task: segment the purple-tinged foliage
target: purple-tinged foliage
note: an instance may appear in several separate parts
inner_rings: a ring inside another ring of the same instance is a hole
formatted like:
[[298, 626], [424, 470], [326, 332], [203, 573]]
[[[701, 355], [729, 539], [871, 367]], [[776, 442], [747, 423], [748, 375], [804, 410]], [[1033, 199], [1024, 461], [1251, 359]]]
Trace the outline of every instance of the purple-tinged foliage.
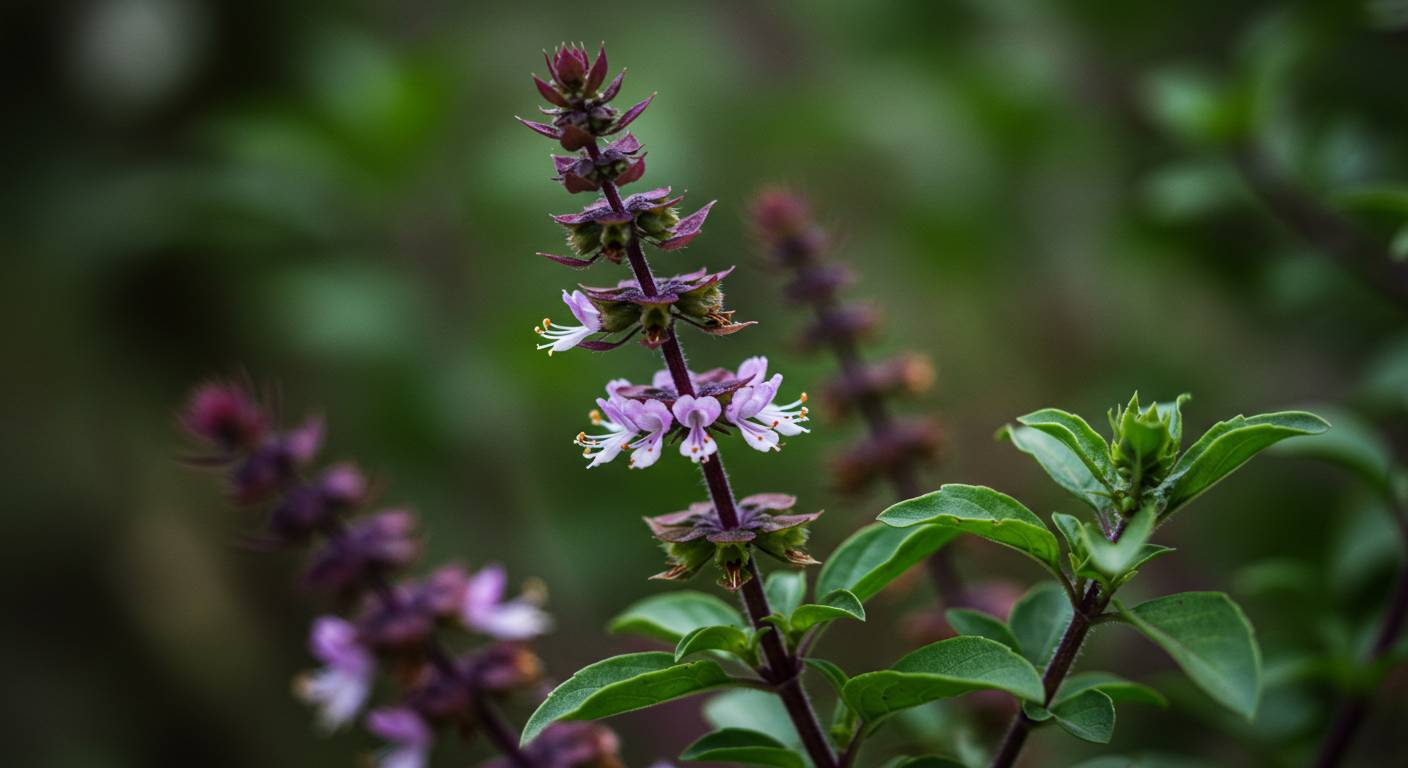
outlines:
[[[546, 318], [533, 330], [547, 341], [536, 347], [551, 354], [578, 347], [598, 351], [614, 349], [643, 331], [642, 344], [655, 349], [666, 339], [676, 320], [681, 320], [712, 335], [728, 335], [754, 324], [750, 322], [734, 322], [732, 311], [724, 309], [724, 294], [720, 285], [732, 268], [712, 274], [702, 270], [657, 281], [654, 293], [646, 293], [634, 278], [624, 279], [611, 288], [583, 286], [571, 293], [563, 290], [563, 300], [580, 325], [566, 326]], [[599, 333], [601, 338], [589, 339]]]
[[[699, 234], [714, 202], [709, 202], [694, 213], [681, 220], [677, 206], [684, 198], [684, 194], [672, 198], [669, 186], [627, 196], [621, 201], [622, 211], [617, 211], [607, 200], [598, 200], [577, 213], [557, 215], [550, 217], [567, 230], [567, 243], [578, 258], [565, 263], [575, 266], [577, 261], [592, 263], [603, 255], [615, 263], [621, 263], [632, 244], [640, 241], [649, 242], [664, 250], [675, 250], [687, 245]], [[568, 257], [547, 256], [556, 261]]]
[[734, 592], [752, 576], [747, 568], [748, 544], [794, 566], [819, 564], [803, 549], [807, 539], [807, 527], [823, 513], [788, 514], [796, 505], [796, 498], [787, 494], [767, 493], [745, 497], [737, 502], [738, 524], [732, 528], [723, 524], [712, 502], [699, 502], [682, 511], [644, 519], [653, 536], [664, 544], [671, 568], [652, 577], [661, 580], [681, 580], [690, 578], [712, 558], [722, 570], [718, 584]]

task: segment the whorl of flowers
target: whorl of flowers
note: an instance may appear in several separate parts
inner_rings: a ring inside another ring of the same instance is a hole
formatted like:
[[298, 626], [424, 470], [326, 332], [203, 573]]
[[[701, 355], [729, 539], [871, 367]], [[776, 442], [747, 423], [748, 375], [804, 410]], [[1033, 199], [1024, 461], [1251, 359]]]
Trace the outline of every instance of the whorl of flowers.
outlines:
[[815, 221], [804, 199], [783, 189], [768, 189], [756, 196], [752, 208], [753, 227], [772, 264], [793, 274], [784, 292], [791, 302], [810, 306], [816, 319], [800, 333], [799, 344], [804, 349], [828, 348], [837, 356], [840, 372], [823, 392], [823, 402], [837, 418], [857, 413], [867, 422], [870, 434], [834, 460], [834, 474], [841, 489], [856, 492], [877, 479], [889, 477], [905, 499], [919, 493], [913, 478], [917, 465], [932, 460], [939, 446], [940, 430], [931, 420], [916, 417], [894, 418], [889, 412], [889, 399], [921, 394], [931, 387], [935, 375], [926, 358], [910, 353], [871, 363], [860, 356], [860, 343], [876, 329], [877, 316], [869, 307], [844, 303], [837, 294], [855, 278], [850, 268], [826, 259], [831, 239]]
[[[542, 677], [542, 663], [526, 643], [551, 628], [551, 618], [541, 609], [543, 590], [537, 587], [511, 598], [504, 568], [490, 564], [473, 573], [458, 565], [442, 566], [421, 577], [405, 575], [421, 554], [416, 515], [403, 508], [364, 512], [371, 499], [365, 477], [350, 463], [315, 471], [312, 467], [324, 441], [321, 419], [279, 432], [272, 414], [243, 387], [216, 383], [197, 387], [181, 417], [186, 428], [210, 453], [192, 461], [224, 470], [235, 503], [265, 511], [266, 532], [256, 539], [269, 548], [311, 548], [305, 583], [353, 608], [346, 616], [327, 614], [314, 619], [309, 638], [309, 652], [323, 666], [296, 679], [295, 692], [316, 708], [318, 720], [328, 731], [343, 727], [365, 713], [380, 669], [399, 685], [395, 699], [365, 714], [365, 727], [388, 742], [378, 759], [383, 768], [417, 768], [424, 764], [438, 732], [484, 733], [512, 766], [619, 767], [614, 736], [600, 726], [551, 728], [526, 749], [534, 754], [574, 756], [572, 761], [533, 759], [518, 749], [516, 735], [498, 719], [493, 700], [535, 687]], [[446, 638], [471, 633], [489, 641], [451, 653]]]

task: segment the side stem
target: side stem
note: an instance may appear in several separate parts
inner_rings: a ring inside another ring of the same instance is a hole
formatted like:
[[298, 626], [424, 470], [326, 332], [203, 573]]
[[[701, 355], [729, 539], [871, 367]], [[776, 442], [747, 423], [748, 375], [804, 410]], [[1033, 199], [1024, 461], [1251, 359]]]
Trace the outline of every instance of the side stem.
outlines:
[[[742, 586], [744, 601], [754, 627], [761, 632], [761, 646], [766, 664], [764, 676], [775, 688], [802, 740], [805, 748], [817, 768], [837, 768], [837, 760], [800, 681], [800, 666], [795, 656], [788, 652], [774, 628], [764, 620], [772, 614], [756, 564], [751, 558], [748, 564], [751, 578]], [[735, 499], [718, 453], [700, 464], [716, 512], [724, 528], [736, 528], [739, 523]], [[679, 395], [694, 395], [694, 390], [682, 349], [672, 326], [660, 349]], [[653, 275], [637, 238], [633, 237], [628, 245], [628, 255], [631, 268], [643, 293], [652, 297], [657, 291]], [[607, 201], [617, 214], [627, 213], [615, 183], [605, 182], [601, 185]], [[593, 160], [599, 156], [599, 149], [594, 142], [586, 147]]]
[[[1321, 747], [1315, 762], [1316, 768], [1336, 768], [1347, 755], [1351, 744], [1368, 713], [1372, 700], [1372, 692], [1353, 694], [1343, 702]], [[1370, 652], [1370, 661], [1378, 661], [1396, 645], [1408, 620], [1408, 562], [1399, 570], [1394, 591]], [[1405, 550], [1408, 554], [1408, 514], [1399, 509], [1397, 519]]]
[[[1094, 624], [1094, 617], [1098, 616], [1108, 604], [1112, 596], [1104, 594], [1099, 584], [1092, 582], [1074, 607], [1073, 616], [1043, 673], [1044, 706], [1049, 706], [1073, 664], [1083, 643]], [[1035, 723], [1020, 708], [1012, 721], [995, 756], [990, 764], [991, 768], [1009, 768], [1014, 765]], [[1110, 541], [1118, 541], [1127, 523], [1122, 519], [1110, 536]]]

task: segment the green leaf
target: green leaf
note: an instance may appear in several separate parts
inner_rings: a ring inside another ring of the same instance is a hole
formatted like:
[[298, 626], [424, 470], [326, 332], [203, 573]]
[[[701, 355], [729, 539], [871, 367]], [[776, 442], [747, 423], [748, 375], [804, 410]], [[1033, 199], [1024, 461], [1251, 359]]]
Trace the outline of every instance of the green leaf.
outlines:
[[1116, 475], [1110, 456], [1110, 449], [1107, 441], [1079, 416], [1056, 408], [1045, 408], [1018, 418], [1018, 422], [1054, 437], [1075, 454], [1087, 468], [1093, 477], [1107, 490], [1113, 490], [1113, 480]]
[[674, 653], [674, 658], [677, 662], [692, 654], [713, 650], [726, 652], [751, 663], [755, 655], [753, 651], [749, 635], [745, 631], [733, 626], [723, 625], [719, 626], [702, 627], [692, 631], [680, 640]]
[[1089, 565], [1104, 578], [1105, 584], [1112, 584], [1128, 571], [1140, 557], [1154, 526], [1155, 516], [1153, 510], [1146, 507], [1135, 513], [1126, 526], [1118, 542], [1111, 542], [1102, 534], [1096, 525], [1088, 524], [1083, 527], [1083, 544], [1089, 559]]
[[865, 610], [860, 600], [848, 590], [838, 589], [827, 595], [820, 604], [807, 604], [799, 606], [792, 614], [791, 627], [794, 632], [802, 632], [817, 624], [841, 618], [851, 618], [861, 621], [865, 621]]
[[981, 611], [972, 609], [954, 608], [946, 611], [945, 616], [951, 627], [961, 635], [980, 636], [1002, 643], [1015, 651], [1020, 651], [1019, 645], [1006, 623], [996, 617]]
[[802, 743], [785, 707], [774, 693], [746, 688], [730, 690], [710, 698], [703, 705], [702, 712], [706, 721], [716, 729], [738, 728], [762, 732], [793, 748], [801, 748]]
[[1276, 455], [1311, 458], [1336, 464], [1358, 475], [1383, 494], [1391, 495], [1394, 465], [1391, 450], [1386, 441], [1373, 426], [1356, 415], [1344, 410], [1316, 407], [1317, 411], [1326, 415], [1334, 425], [1333, 429], [1302, 439], [1281, 443], [1270, 450]]
[[843, 690], [843, 699], [867, 724], [873, 725], [888, 716], [903, 709], [977, 690], [1002, 690], [1027, 700], [1041, 701], [1044, 695], [1041, 679], [1030, 663], [1000, 643], [982, 637], [962, 636], [937, 642], [919, 649], [900, 659], [891, 669], [867, 673], [851, 678]]
[[1047, 581], [1035, 585], [1014, 605], [1008, 623], [1023, 656], [1038, 668], [1044, 668], [1070, 623], [1074, 613], [1066, 592], [1058, 583]]
[[819, 671], [839, 694], [849, 679], [845, 672], [837, 665], [824, 659], [813, 657], [807, 657], [803, 659], [807, 665]]
[[721, 625], [743, 627], [747, 626], [737, 610], [718, 598], [707, 594], [689, 591], [679, 591], [649, 597], [637, 602], [610, 622], [608, 632], [634, 634], [660, 640], [675, 645], [686, 635], [698, 628]]
[[728, 728], [708, 734], [691, 744], [679, 757], [684, 761], [705, 761], [747, 765], [772, 766], [779, 768], [803, 768], [804, 762], [801, 756], [770, 736], [756, 731], [736, 728]]
[[1115, 719], [1115, 709], [1111, 697], [1098, 689], [1089, 689], [1064, 700], [1062, 703], [1053, 705], [1050, 710], [1051, 715], [1060, 727], [1072, 735], [1083, 740], [1101, 744], [1108, 743], [1114, 733]]
[[1125, 701], [1148, 704], [1164, 708], [1168, 707], [1168, 701], [1161, 693], [1149, 686], [1134, 682], [1106, 672], [1091, 671], [1071, 675], [1062, 684], [1053, 700], [1053, 705], [1058, 705], [1062, 702], [1089, 690], [1098, 690], [1110, 697], [1115, 702]]
[[1191, 501], [1239, 467], [1257, 453], [1275, 443], [1290, 437], [1320, 434], [1329, 428], [1329, 424], [1315, 414], [1299, 411], [1289, 411], [1246, 417], [1238, 416], [1213, 426], [1181, 456], [1159, 488], [1165, 499], [1165, 516]]
[[551, 723], [563, 720], [592, 720], [641, 709], [665, 702], [734, 684], [728, 674], [715, 661], [707, 660], [676, 664], [672, 654], [663, 652], [644, 652], [613, 657], [584, 667], [552, 691], [527, 721], [520, 743], [529, 743]]
[[1078, 518], [1067, 514], [1057, 512], [1052, 514], [1052, 520], [1055, 526], [1066, 540], [1070, 551], [1084, 557], [1083, 524]]
[[1226, 594], [1213, 592], [1187, 592], [1156, 599], [1126, 611], [1121, 605], [1121, 611], [1133, 626], [1166, 651], [1192, 680], [1215, 700], [1249, 719], [1254, 716], [1261, 693], [1261, 656], [1251, 625], [1241, 610]]
[[923, 756], [919, 757], [899, 757], [886, 764], [885, 768], [965, 768], [963, 763], [951, 759], [935, 756]]
[[1010, 425], [999, 431], [998, 438], [1006, 437], [1021, 451], [1033, 457], [1046, 473], [1059, 485], [1098, 511], [1109, 505], [1109, 492], [1105, 485], [1093, 475], [1088, 467], [1077, 453], [1060, 440], [1044, 432], [1031, 427]]
[[932, 524], [973, 534], [1023, 552], [1055, 572], [1060, 572], [1060, 547], [1054, 535], [1037, 516], [1013, 498], [987, 487], [956, 484], [946, 484], [937, 491], [895, 504], [880, 514], [879, 520], [888, 525], [899, 527]]
[[815, 589], [817, 594], [829, 594], [838, 589], [847, 589], [863, 601], [867, 601], [893, 580], [940, 548], [956, 535], [956, 531], [937, 527], [895, 528], [878, 523], [862, 528], [842, 543], [827, 559], [820, 572]]
[[788, 570], [775, 570], [768, 575], [765, 582], [765, 592], [772, 609], [784, 617], [789, 617], [805, 598], [806, 588], [806, 572], [802, 570], [786, 569]]
[[1130, 572], [1136, 571], [1143, 567], [1147, 562], [1169, 553], [1176, 551], [1175, 548], [1154, 544], [1145, 544], [1140, 550], [1129, 567]]

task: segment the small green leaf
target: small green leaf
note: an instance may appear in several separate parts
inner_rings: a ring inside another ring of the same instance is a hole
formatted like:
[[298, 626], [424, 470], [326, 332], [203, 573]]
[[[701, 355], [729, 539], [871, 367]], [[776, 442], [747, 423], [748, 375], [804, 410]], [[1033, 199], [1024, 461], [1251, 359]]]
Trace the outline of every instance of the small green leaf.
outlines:
[[680, 640], [673, 655], [677, 662], [692, 654], [713, 650], [729, 653], [751, 663], [754, 655], [749, 635], [737, 627], [725, 625], [720, 626], [702, 627], [692, 631]]
[[951, 627], [961, 635], [980, 636], [1002, 643], [1015, 651], [1021, 652], [1017, 641], [1005, 623], [996, 617], [981, 611], [972, 609], [954, 608], [946, 611], [945, 616]]
[[1115, 725], [1115, 709], [1111, 697], [1097, 689], [1088, 689], [1065, 700], [1061, 703], [1053, 705], [1050, 710], [1051, 715], [1060, 727], [1072, 735], [1083, 740], [1101, 744], [1108, 743], [1113, 734]]
[[1189, 592], [1169, 596], [1144, 603], [1131, 610], [1120, 609], [1132, 625], [1167, 652], [1192, 680], [1215, 700], [1249, 719], [1254, 716], [1261, 693], [1261, 656], [1251, 625], [1239, 607], [1226, 594], [1213, 592]]
[[665, 702], [734, 684], [728, 674], [715, 661], [707, 660], [676, 664], [672, 654], [661, 652], [644, 652], [613, 657], [584, 667], [552, 691], [528, 720], [520, 742], [529, 743], [551, 723], [563, 720], [592, 720], [641, 709]]
[[1125, 701], [1148, 704], [1164, 708], [1168, 707], [1168, 700], [1160, 693], [1151, 687], [1125, 679], [1107, 672], [1090, 671], [1071, 675], [1064, 681], [1053, 700], [1055, 706], [1064, 701], [1089, 690], [1098, 690], [1110, 697], [1115, 702]]
[[839, 694], [849, 679], [845, 672], [837, 665], [824, 659], [813, 657], [806, 657], [804, 660], [807, 665], [819, 671]]
[[867, 601], [893, 580], [953, 539], [957, 532], [939, 527], [922, 527], [899, 529], [877, 523], [862, 528], [846, 540], [828, 557], [820, 572], [815, 589], [817, 594], [829, 594], [838, 589], [847, 589], [863, 601]]
[[1191, 501], [1239, 467], [1257, 453], [1275, 443], [1290, 437], [1320, 434], [1329, 428], [1329, 423], [1309, 412], [1289, 411], [1246, 417], [1238, 416], [1213, 426], [1181, 456], [1159, 488], [1165, 499], [1165, 516]]
[[791, 627], [794, 632], [802, 632], [818, 624], [841, 618], [851, 618], [861, 621], [865, 621], [865, 610], [860, 600], [848, 590], [838, 589], [827, 595], [820, 604], [805, 604], [798, 607], [792, 614]]
[[1046, 473], [1059, 485], [1098, 511], [1109, 505], [1109, 492], [1106, 486], [1092, 474], [1089, 468], [1076, 452], [1060, 440], [1044, 432], [1031, 427], [1010, 425], [999, 431], [998, 438], [1006, 437], [1021, 451], [1033, 457]]
[[1145, 544], [1140, 550], [1129, 567], [1130, 572], [1137, 571], [1150, 561], [1166, 554], [1177, 551], [1173, 548], [1155, 544]]
[[1107, 490], [1113, 490], [1113, 480], [1116, 476], [1110, 456], [1109, 444], [1080, 416], [1055, 408], [1045, 408], [1018, 418], [1018, 422], [1054, 437], [1074, 453], [1087, 468], [1093, 477]]
[[737, 610], [718, 598], [707, 594], [689, 591], [679, 591], [649, 597], [635, 603], [609, 623], [609, 632], [640, 635], [676, 645], [683, 636], [698, 628], [718, 625], [747, 626]]
[[1028, 555], [1055, 572], [1060, 572], [1060, 547], [1054, 535], [1037, 516], [1013, 498], [987, 487], [947, 483], [937, 491], [895, 504], [880, 514], [879, 520], [888, 525], [899, 527], [932, 524], [973, 534], [1004, 545]]
[[843, 690], [844, 701], [870, 726], [892, 714], [903, 709], [977, 690], [1002, 690], [1027, 700], [1040, 701], [1044, 696], [1041, 678], [1030, 663], [1000, 643], [982, 637], [962, 636], [937, 642], [919, 649], [900, 659], [891, 669], [867, 673], [851, 678]]
[[785, 617], [789, 617], [805, 598], [806, 588], [806, 572], [802, 570], [786, 569], [788, 570], [775, 570], [768, 575], [765, 582], [765, 590], [769, 603], [774, 611]]
[[1154, 526], [1155, 516], [1153, 510], [1146, 507], [1141, 509], [1129, 520], [1118, 542], [1111, 542], [1100, 532], [1099, 527], [1089, 523], [1083, 527], [1083, 543], [1089, 558], [1089, 565], [1104, 578], [1105, 584], [1112, 584], [1128, 571], [1140, 557]]
[[1038, 668], [1045, 667], [1074, 615], [1067, 593], [1058, 583], [1047, 581], [1035, 585], [1014, 605], [1008, 623], [1023, 656]]
[[680, 756], [681, 761], [705, 761], [747, 765], [770, 766], [777, 768], [803, 768], [804, 762], [801, 756], [770, 736], [756, 731], [736, 728], [728, 728], [708, 734], [691, 744]]
[[1083, 537], [1083, 523], [1074, 516], [1058, 512], [1052, 514], [1052, 521], [1065, 539], [1071, 552], [1082, 558], [1085, 557]]

